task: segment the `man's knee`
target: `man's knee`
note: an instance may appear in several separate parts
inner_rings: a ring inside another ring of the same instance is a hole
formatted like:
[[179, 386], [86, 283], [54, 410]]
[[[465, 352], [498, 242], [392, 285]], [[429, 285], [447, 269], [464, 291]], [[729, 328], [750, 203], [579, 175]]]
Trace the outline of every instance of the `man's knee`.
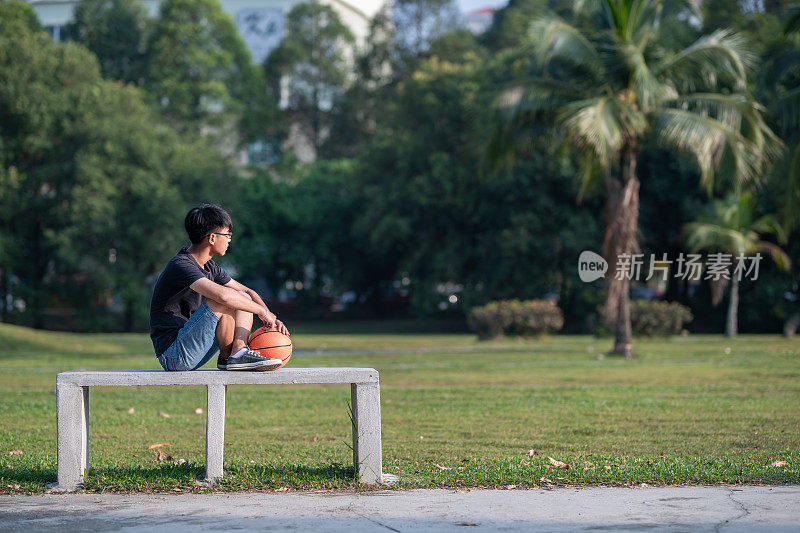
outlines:
[[233, 317], [235, 313], [234, 309], [209, 298], [205, 298], [205, 302], [208, 307], [220, 318], [226, 315]]

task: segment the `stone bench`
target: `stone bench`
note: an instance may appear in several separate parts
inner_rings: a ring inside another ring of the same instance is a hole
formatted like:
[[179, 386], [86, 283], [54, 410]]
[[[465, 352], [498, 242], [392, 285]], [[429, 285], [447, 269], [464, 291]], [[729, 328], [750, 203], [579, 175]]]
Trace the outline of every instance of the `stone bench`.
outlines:
[[368, 368], [332, 368], [323, 367], [282, 369], [270, 372], [240, 372], [213, 370], [201, 370], [182, 372], [166, 372], [162, 370], [120, 371], [74, 371], [59, 373], [57, 377], [57, 490], [75, 490], [81, 482], [88, 465], [88, 411], [89, 387], [98, 386], [201, 385], [207, 386], [206, 468], [206, 481], [210, 482], [223, 476], [223, 455], [226, 391], [228, 385], [261, 385], [351, 383], [351, 401], [354, 418], [352, 431], [354, 467], [361, 482], [367, 484], [381, 483], [382, 477], [380, 395], [378, 371]]

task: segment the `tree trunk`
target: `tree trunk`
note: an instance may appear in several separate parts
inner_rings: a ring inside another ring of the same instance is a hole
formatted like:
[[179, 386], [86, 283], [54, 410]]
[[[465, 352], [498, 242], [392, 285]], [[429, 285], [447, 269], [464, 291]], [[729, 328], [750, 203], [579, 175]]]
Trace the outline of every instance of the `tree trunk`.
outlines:
[[737, 276], [733, 274], [731, 281], [730, 296], [727, 317], [725, 336], [728, 337], [734, 337], [738, 334], [737, 314], [738, 316], [739, 286], [739, 281]]
[[619, 301], [618, 308], [618, 315], [615, 327], [615, 339], [614, 346], [612, 354], [624, 355], [627, 359], [631, 357], [632, 341], [632, 327], [631, 323], [629, 293], [630, 281], [626, 279], [622, 282], [623, 287]]
[[614, 348], [610, 353], [631, 357], [632, 339], [630, 312], [630, 279], [624, 275], [621, 279], [617, 279], [616, 265], [619, 257], [623, 254], [633, 255], [638, 252], [636, 237], [638, 226], [639, 200], [639, 182], [636, 171], [638, 155], [638, 145], [632, 142], [623, 148], [620, 156], [621, 178], [614, 178], [607, 169], [606, 176], [606, 211], [607, 223], [603, 247], [603, 254], [610, 266], [606, 277], [608, 284], [608, 292], [604, 312], [607, 325], [615, 332]]
[[128, 298], [126, 302], [126, 308], [124, 320], [124, 327], [125, 331], [130, 332], [134, 332], [135, 320], [135, 312], [136, 302], [134, 298]]

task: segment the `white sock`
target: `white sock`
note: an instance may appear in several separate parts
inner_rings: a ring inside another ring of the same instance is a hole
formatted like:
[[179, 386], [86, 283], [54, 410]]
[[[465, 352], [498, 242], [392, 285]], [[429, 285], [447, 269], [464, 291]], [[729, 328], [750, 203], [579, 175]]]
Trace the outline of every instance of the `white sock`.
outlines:
[[241, 349], [234, 354], [229, 357], [231, 358], [237, 358], [243, 355], [247, 351], [247, 347], [245, 347]]

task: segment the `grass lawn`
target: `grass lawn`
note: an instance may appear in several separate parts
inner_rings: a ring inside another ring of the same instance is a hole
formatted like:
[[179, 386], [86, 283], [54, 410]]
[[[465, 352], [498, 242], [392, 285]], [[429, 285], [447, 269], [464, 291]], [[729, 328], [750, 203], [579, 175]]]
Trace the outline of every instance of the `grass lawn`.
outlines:
[[[601, 356], [611, 341], [587, 336], [559, 336], [538, 340], [505, 339], [480, 343], [469, 334], [353, 333], [334, 324], [293, 328], [296, 353], [289, 366], [368, 366], [380, 370], [384, 471], [399, 476], [399, 487], [527, 487], [538, 486], [749, 483], [762, 484], [800, 483], [800, 341], [765, 335], [745, 335], [732, 341], [716, 335], [636, 340], [634, 360]], [[271, 490], [353, 488], [348, 385], [314, 386], [228, 387], [224, 480], [214, 490]], [[70, 334], [36, 331], [0, 323], [0, 492], [41, 493], [56, 477], [55, 375], [64, 370], [156, 369], [157, 365], [147, 334]], [[84, 488], [94, 491], [209, 491], [194, 484], [204, 471], [205, 421], [205, 387], [124, 387], [90, 389], [90, 464]], [[150, 444], [171, 444], [150, 450]]]

